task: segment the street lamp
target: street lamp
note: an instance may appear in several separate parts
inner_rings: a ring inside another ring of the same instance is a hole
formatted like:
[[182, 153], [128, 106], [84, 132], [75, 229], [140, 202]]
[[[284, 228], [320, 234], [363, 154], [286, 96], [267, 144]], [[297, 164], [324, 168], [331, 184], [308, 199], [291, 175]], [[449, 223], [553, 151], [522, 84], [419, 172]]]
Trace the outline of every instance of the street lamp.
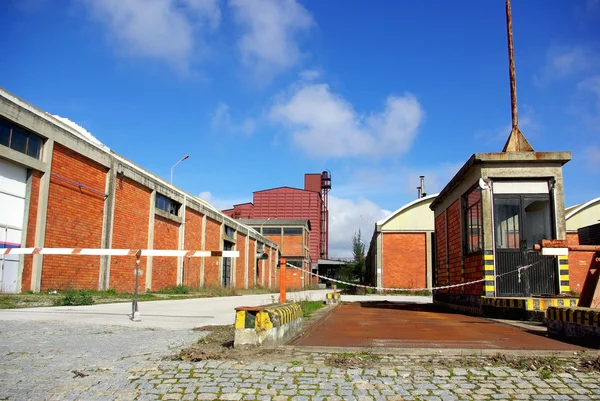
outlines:
[[186, 155], [183, 157], [176, 163], [171, 167], [170, 182], [171, 186], [172, 185], [173, 177], [173, 171], [174, 167], [178, 165], [180, 163], [190, 157], [188, 156], [190, 155]]

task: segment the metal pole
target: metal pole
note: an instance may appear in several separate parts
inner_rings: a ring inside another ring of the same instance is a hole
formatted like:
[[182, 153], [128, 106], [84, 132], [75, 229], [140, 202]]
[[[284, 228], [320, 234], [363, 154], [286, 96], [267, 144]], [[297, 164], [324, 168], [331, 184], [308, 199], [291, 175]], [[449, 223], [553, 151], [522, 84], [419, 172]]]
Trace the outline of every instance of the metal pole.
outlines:
[[509, 72], [511, 96], [512, 124], [512, 130], [515, 131], [518, 127], [517, 101], [516, 86], [516, 78], [514, 58], [514, 52], [512, 28], [512, 22], [511, 7], [510, 0], [506, 0], [506, 12], [507, 28], [508, 44], [509, 66]]
[[139, 274], [140, 270], [139, 269], [141, 253], [141, 250], [138, 250], [135, 255], [136, 259], [135, 272], [135, 285], [133, 298], [132, 303], [132, 321], [141, 321], [138, 308], [138, 296]]
[[280, 303], [286, 303], [287, 299], [286, 298], [286, 271], [287, 267], [286, 258], [284, 257], [280, 257], [280, 264], [279, 269], [280, 267], [279, 275], [280, 275], [279, 279], [280, 293]]

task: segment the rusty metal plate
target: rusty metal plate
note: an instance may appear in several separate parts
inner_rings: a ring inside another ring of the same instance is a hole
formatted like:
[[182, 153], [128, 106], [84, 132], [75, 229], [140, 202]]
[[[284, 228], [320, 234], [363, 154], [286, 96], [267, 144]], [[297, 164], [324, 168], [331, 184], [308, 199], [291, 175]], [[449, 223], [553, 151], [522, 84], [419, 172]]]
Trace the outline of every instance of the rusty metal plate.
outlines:
[[519, 328], [498, 323], [487, 319], [455, 313], [440, 312], [432, 304], [415, 304], [380, 302], [364, 302], [341, 305], [324, 319], [314, 325], [303, 335], [291, 341], [289, 345], [310, 346], [423, 348], [499, 349], [524, 350], [581, 350], [581, 347], [565, 343]]

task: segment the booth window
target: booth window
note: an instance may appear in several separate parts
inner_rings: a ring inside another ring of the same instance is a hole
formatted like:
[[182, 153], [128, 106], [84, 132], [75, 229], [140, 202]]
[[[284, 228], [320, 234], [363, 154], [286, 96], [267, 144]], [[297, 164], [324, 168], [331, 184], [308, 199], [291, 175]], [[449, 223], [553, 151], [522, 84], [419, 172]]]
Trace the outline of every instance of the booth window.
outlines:
[[483, 249], [483, 232], [482, 230], [483, 224], [481, 194], [481, 189], [475, 188], [464, 196], [463, 201], [464, 242], [465, 253], [468, 254], [478, 252]]
[[41, 159], [41, 152], [44, 142], [43, 138], [29, 131], [23, 129], [13, 124], [9, 121], [4, 119], [0, 119], [0, 144], [37, 159]]

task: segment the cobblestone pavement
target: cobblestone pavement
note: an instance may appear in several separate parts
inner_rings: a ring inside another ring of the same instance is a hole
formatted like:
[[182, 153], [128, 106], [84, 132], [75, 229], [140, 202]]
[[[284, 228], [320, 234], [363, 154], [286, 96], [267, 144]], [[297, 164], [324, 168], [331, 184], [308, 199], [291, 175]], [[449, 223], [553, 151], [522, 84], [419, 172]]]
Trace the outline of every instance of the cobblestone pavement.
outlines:
[[[454, 358], [456, 365], [446, 366], [438, 363], [444, 356], [404, 355], [383, 356], [376, 368], [332, 368], [324, 365], [329, 353], [303, 351], [289, 348], [275, 349], [270, 361], [204, 361], [195, 363], [166, 360], [162, 357], [176, 353], [178, 349], [197, 340], [200, 332], [139, 329], [107, 326], [103, 328], [52, 323], [3, 321], [0, 330], [3, 339], [0, 345], [0, 399], [21, 400], [257, 400], [415, 400], [430, 401], [463, 400], [600, 400], [600, 374], [575, 371], [568, 373], [553, 373], [523, 372], [503, 366], [488, 366], [477, 368], [461, 366], [461, 357]], [[88, 375], [81, 378], [73, 371]]]

